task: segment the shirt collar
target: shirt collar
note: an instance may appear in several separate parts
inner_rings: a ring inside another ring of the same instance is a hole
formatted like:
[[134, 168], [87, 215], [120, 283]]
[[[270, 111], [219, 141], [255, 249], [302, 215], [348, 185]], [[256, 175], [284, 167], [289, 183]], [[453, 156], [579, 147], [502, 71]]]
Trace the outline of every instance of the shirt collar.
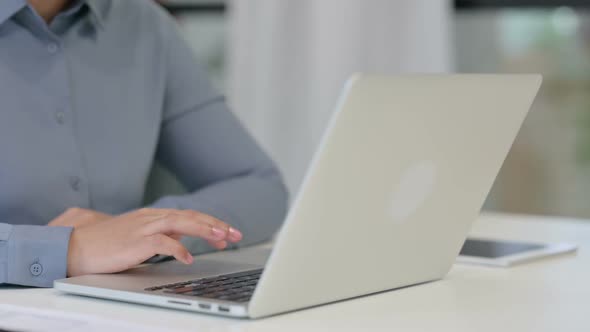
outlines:
[[13, 16], [23, 8], [27, 6], [26, 0], [0, 0], [0, 25], [1, 25]]
[[87, 5], [90, 10], [93, 19], [95, 24], [100, 28], [104, 28], [104, 23], [109, 7], [109, 0], [80, 0]]
[[[104, 20], [105, 20], [109, 5], [109, 0], [80, 0], [81, 3], [86, 5], [89, 9], [93, 19], [94, 23], [100, 28], [104, 27]], [[0, 0], [0, 26], [25, 7], [27, 6], [27, 0]]]

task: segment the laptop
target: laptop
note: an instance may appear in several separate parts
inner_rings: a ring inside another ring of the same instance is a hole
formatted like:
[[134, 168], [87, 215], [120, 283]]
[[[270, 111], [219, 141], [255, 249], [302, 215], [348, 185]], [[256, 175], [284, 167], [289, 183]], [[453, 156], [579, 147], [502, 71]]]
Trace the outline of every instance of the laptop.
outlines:
[[174, 261], [138, 267], [118, 274], [90, 275], [55, 281], [55, 287], [64, 292], [93, 297], [234, 317], [259, 318], [441, 279], [446, 275], [455, 260], [536, 95], [542, 80], [539, 75], [413, 75], [392, 77], [372, 75], [356, 75], [348, 82], [297, 196], [271, 250], [256, 247], [199, 256], [190, 267]]

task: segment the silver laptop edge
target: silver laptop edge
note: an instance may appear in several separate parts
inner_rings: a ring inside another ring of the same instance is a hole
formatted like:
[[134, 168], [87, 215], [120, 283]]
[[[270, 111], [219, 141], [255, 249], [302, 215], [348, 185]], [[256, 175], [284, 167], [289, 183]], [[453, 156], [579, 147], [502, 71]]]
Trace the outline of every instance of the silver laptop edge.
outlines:
[[[412, 75], [396, 77], [357, 75], [348, 82], [291, 210], [269, 256], [269, 249], [249, 248], [200, 256], [191, 267], [174, 261], [136, 268], [119, 274], [83, 276], [55, 281], [55, 287], [67, 293], [235, 317], [258, 318], [439, 279], [445, 276], [452, 265], [473, 222], [477, 217], [484, 201], [538, 91], [542, 78], [538, 75]], [[148, 287], [256, 269], [265, 267], [250, 302], [242, 303], [144, 291]]]

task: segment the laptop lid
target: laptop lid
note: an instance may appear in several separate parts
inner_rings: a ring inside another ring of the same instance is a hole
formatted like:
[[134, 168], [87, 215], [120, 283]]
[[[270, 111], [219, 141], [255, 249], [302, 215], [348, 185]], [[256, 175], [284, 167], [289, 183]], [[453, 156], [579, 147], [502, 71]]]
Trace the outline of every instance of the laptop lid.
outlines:
[[504, 160], [539, 89], [542, 79], [539, 75], [420, 75], [395, 77], [358, 75], [348, 83], [275, 246], [249, 307], [249, 316], [256, 318], [443, 278], [451, 267], [465, 239], [471, 224], [475, 220]]

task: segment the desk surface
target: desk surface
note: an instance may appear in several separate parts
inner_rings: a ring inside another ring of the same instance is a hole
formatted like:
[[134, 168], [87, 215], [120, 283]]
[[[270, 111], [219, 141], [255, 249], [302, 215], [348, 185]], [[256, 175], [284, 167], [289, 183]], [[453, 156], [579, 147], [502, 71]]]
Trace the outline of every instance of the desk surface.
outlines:
[[50, 289], [26, 289], [0, 288], [0, 303], [59, 310], [93, 315], [138, 323], [196, 331], [308, 331], [312, 330], [335, 331], [381, 330], [386, 331], [537, 331], [590, 331], [590, 222], [559, 218], [488, 214], [482, 216], [473, 228], [472, 235], [505, 239], [556, 242], [572, 242], [580, 245], [578, 253], [555, 257], [507, 269], [456, 265], [444, 280], [431, 283], [255, 321], [237, 320], [151, 307], [66, 295]]

